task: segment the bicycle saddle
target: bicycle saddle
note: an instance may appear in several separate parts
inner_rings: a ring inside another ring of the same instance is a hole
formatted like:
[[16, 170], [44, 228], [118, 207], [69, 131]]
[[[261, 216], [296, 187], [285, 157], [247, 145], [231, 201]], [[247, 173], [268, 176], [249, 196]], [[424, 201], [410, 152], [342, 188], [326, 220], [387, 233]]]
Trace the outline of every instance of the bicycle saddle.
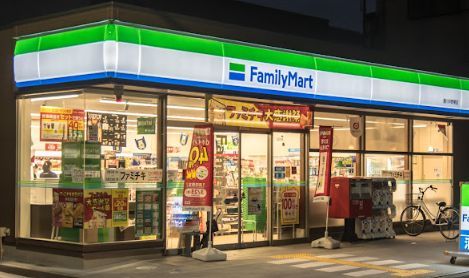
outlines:
[[443, 201], [435, 203], [440, 207], [445, 207], [446, 206], [446, 202]]

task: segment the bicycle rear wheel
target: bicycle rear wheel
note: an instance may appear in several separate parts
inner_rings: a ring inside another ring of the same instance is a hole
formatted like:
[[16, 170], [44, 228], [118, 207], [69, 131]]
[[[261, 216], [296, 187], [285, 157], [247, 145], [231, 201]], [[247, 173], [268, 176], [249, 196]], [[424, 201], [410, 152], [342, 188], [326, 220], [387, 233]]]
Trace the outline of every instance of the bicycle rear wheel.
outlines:
[[400, 219], [402, 228], [407, 235], [412, 236], [417, 236], [424, 231], [426, 219], [425, 215], [421, 209], [417, 206], [409, 206], [404, 209], [401, 215]]
[[459, 214], [457, 210], [451, 207], [446, 207], [441, 213], [436, 222], [436, 225], [438, 225], [441, 233], [443, 237], [447, 238], [445, 239], [453, 240], [459, 237], [459, 229], [460, 221]]

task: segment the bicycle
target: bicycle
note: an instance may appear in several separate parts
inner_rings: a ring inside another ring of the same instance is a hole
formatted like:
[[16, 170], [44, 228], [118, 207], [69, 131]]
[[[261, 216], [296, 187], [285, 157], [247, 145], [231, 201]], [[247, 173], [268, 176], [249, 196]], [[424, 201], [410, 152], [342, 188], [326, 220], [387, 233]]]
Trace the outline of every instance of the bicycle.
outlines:
[[436, 191], [438, 190], [431, 185], [424, 189], [419, 188], [418, 198], [416, 203], [405, 208], [402, 213], [400, 219], [402, 227], [405, 233], [410, 236], [418, 236], [423, 232], [426, 224], [427, 216], [429, 214], [431, 224], [439, 227], [440, 232], [445, 239], [453, 240], [459, 237], [459, 222], [460, 220], [458, 211], [454, 208], [450, 206], [447, 206], [445, 202], [437, 202], [438, 210], [436, 215], [432, 214], [425, 202], [424, 199], [425, 192], [429, 189]]

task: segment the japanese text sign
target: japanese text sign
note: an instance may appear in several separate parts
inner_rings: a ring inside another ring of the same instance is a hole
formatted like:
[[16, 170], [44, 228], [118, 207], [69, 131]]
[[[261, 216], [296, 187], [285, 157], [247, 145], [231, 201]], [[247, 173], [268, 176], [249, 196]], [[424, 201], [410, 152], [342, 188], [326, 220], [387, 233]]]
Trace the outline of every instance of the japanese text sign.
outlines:
[[41, 106], [40, 111], [40, 140], [43, 141], [62, 142], [63, 141], [68, 142], [72, 141], [74, 142], [83, 140], [84, 130], [84, 110], [45, 106]]
[[214, 141], [213, 126], [209, 125], [194, 126], [191, 148], [189, 154], [189, 159], [184, 183], [183, 200], [183, 210], [211, 210], [212, 206], [213, 167], [213, 157]]
[[162, 169], [106, 169], [105, 178], [105, 182], [129, 183], [153, 183], [162, 182]]
[[223, 99], [214, 98], [209, 101], [209, 121], [215, 124], [230, 126], [238, 126], [259, 128], [282, 129], [303, 129], [312, 127], [312, 113], [309, 106], [289, 105], [277, 105], [257, 103], [242, 102]]
[[315, 194], [315, 196], [329, 196], [329, 189], [331, 177], [332, 150], [333, 142], [333, 128], [329, 126], [319, 126], [319, 154], [318, 177], [317, 184]]

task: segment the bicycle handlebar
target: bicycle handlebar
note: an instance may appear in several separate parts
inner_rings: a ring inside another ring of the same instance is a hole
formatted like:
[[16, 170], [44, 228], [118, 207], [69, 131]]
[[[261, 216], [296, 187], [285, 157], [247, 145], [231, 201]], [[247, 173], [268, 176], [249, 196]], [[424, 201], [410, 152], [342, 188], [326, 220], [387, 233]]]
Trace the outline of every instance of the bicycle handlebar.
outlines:
[[424, 193], [429, 189], [434, 190], [432, 191], [437, 191], [437, 188], [435, 187], [432, 186], [434, 185], [429, 185], [429, 186], [424, 189], [423, 190], [420, 186], [419, 189], [420, 193], [424, 194], [422, 193]]

